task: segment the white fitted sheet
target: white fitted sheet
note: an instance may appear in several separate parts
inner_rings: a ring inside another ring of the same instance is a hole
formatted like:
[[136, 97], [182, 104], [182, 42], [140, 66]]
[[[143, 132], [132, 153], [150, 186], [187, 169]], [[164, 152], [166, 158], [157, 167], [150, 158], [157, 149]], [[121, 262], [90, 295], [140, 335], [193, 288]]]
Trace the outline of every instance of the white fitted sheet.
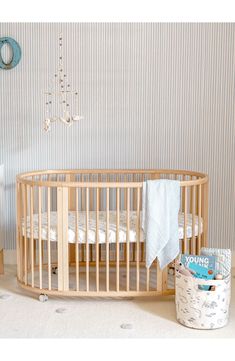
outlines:
[[[68, 243], [76, 243], [76, 223], [75, 212], [69, 210], [68, 217]], [[82, 211], [79, 211], [78, 228], [78, 243], [86, 243], [86, 212]], [[96, 211], [89, 211], [89, 222], [88, 241], [91, 245], [96, 243]], [[106, 241], [106, 211], [99, 211], [99, 243], [103, 245]], [[116, 243], [116, 211], [109, 211], [109, 243]], [[134, 211], [130, 211], [130, 221], [129, 242], [134, 243], [137, 241], [136, 227], [137, 213]], [[126, 217], [127, 219], [126, 211], [120, 211], [119, 240], [120, 243], [126, 243]], [[51, 220], [50, 225], [50, 241], [57, 241], [57, 212], [51, 212], [50, 216]], [[48, 240], [47, 212], [41, 214], [41, 236], [42, 240]], [[179, 213], [179, 239], [184, 239], [184, 213]], [[192, 238], [192, 214], [187, 214], [187, 229], [186, 233], [188, 238]], [[34, 239], [38, 239], [38, 214], [34, 214], [33, 219], [33, 229]], [[31, 235], [30, 226], [30, 218], [28, 215], [27, 220], [27, 236], [29, 239]], [[195, 215], [195, 236], [197, 236], [199, 229], [198, 224], [199, 219]], [[24, 220], [22, 220], [22, 232], [25, 236], [25, 229]], [[144, 235], [141, 229], [140, 236], [140, 241], [144, 242]], [[203, 229], [203, 222], [201, 218], [201, 222], [200, 233]]]

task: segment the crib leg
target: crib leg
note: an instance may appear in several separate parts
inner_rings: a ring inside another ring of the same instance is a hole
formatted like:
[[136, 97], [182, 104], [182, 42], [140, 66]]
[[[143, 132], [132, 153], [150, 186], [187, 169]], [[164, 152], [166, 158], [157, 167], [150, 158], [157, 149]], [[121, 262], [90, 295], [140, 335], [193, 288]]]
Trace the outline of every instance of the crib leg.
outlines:
[[48, 295], [44, 294], [40, 294], [39, 296], [39, 300], [40, 302], [44, 302], [48, 301]]

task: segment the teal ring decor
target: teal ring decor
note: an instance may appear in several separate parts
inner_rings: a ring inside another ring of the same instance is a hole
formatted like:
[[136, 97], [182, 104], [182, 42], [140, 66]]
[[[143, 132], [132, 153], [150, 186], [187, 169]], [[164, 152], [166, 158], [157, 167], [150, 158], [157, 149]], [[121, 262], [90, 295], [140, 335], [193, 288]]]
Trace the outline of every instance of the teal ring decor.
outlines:
[[[21, 57], [21, 49], [18, 43], [13, 39], [9, 37], [4, 37], [0, 38], [0, 68], [7, 70], [10, 69], [14, 68], [20, 61]], [[3, 60], [1, 54], [1, 49], [4, 44], [8, 44], [11, 46], [13, 55], [11, 60], [10, 62], [6, 64]]]

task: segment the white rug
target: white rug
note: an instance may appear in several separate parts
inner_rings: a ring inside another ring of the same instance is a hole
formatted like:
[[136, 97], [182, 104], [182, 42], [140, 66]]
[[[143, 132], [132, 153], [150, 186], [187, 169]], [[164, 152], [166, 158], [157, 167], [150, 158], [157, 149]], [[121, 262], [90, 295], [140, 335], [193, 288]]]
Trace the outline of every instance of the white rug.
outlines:
[[227, 327], [221, 329], [205, 331], [189, 329], [177, 323], [175, 314], [174, 297], [123, 300], [105, 299], [57, 298], [59, 297], [50, 298], [46, 303], [40, 303], [35, 295], [27, 294], [16, 285], [16, 268], [12, 266], [5, 267], [5, 275], [0, 277], [0, 337], [3, 338], [75, 338], [141, 338], [157, 337], [164, 338], [168, 337], [177, 338], [203, 338], [207, 337], [212, 338], [228, 338], [235, 337], [235, 279], [233, 278], [233, 287], [230, 311], [230, 321]]

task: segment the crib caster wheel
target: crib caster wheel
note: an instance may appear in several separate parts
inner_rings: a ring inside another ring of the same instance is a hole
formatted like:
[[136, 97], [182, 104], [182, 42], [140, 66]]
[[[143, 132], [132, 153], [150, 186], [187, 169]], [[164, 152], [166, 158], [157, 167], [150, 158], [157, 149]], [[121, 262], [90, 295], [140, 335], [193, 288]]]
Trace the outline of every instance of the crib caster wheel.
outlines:
[[53, 274], [57, 274], [57, 271], [58, 267], [52, 267], [52, 272]]
[[40, 294], [39, 296], [39, 300], [40, 302], [44, 302], [48, 301], [48, 295], [44, 294]]

